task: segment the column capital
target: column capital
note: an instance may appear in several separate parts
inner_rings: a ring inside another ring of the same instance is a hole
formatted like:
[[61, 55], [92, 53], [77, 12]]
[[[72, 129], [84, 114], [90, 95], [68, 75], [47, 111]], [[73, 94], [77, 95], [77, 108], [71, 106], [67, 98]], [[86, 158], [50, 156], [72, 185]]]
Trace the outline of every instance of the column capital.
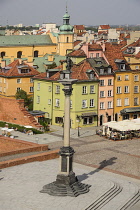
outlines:
[[66, 89], [64, 88], [62, 89], [64, 92], [65, 96], [71, 96], [73, 88]]

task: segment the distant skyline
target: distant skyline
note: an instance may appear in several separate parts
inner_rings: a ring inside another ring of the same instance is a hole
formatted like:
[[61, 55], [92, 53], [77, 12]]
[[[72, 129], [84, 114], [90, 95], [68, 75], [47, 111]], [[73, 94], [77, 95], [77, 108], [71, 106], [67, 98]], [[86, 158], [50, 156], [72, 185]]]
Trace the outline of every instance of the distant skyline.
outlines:
[[140, 0], [97, 0], [66, 0], [34, 0], [0, 0], [0, 25], [4, 26], [5, 25], [16, 25], [20, 23], [24, 25], [32, 25], [46, 23], [55, 23], [60, 26], [63, 22], [62, 18], [66, 11], [66, 1], [68, 6], [68, 12], [70, 16], [70, 25], [99, 25], [103, 24], [118, 25], [123, 25], [140, 24], [140, 11], [139, 13], [140, 5]]

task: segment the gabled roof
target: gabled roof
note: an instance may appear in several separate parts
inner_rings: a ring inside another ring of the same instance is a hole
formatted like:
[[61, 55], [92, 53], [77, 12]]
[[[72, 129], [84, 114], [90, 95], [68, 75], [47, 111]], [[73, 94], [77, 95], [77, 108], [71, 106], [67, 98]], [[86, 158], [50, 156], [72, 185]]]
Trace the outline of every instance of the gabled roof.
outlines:
[[118, 67], [116, 63], [115, 62], [116, 59], [125, 60], [125, 59], [122, 52], [121, 51], [120, 47], [118, 46], [120, 45], [109, 43], [105, 43], [105, 53], [104, 51], [105, 56], [107, 59], [110, 65], [112, 66], [113, 70], [114, 71], [118, 70]]
[[[91, 78], [90, 80], [87, 74], [87, 70], [91, 69], [89, 70], [92, 70], [93, 69], [89, 62], [88, 62], [86, 58], [85, 60], [76, 65], [73, 66], [71, 70], [71, 78], [73, 79], [77, 79], [79, 81], [91, 81]], [[49, 78], [46, 78], [46, 73], [42, 73], [39, 75], [33, 78], [38, 79], [42, 79], [50, 81], [50, 80], [52, 81], [56, 81], [60, 79], [60, 72], [61, 70], [62, 72], [62, 67], [59, 72], [58, 72]], [[97, 81], [97, 78], [92, 79], [95, 81]], [[56, 68], [58, 68], [57, 66]]]
[[31, 46], [35, 45], [33, 46], [40, 45], [57, 45], [53, 43], [49, 35], [27, 35], [29, 36], [21, 35], [15, 35], [13, 36], [0, 36], [0, 46]]
[[[18, 59], [14, 61], [10, 64], [4, 68], [4, 69], [8, 69], [4, 72], [2, 68], [1, 73], [0, 71], [0, 76], [9, 77], [18, 77], [16, 76], [23, 77], [30, 76], [34, 76], [40, 73], [32, 67], [25, 63], [21, 63], [23, 64], [21, 65]], [[27, 69], [29, 69], [29, 73], [20, 73], [19, 68], [20, 70], [20, 67], [24, 68], [25, 67]]]
[[85, 30], [85, 26], [83, 25], [74, 25], [74, 27], [78, 30]]
[[69, 57], [86, 57], [86, 55], [84, 51], [79, 49], [80, 50], [75, 50], [68, 54]]
[[100, 44], [92, 43], [94, 44], [89, 44], [88, 47], [89, 52], [90, 51], [97, 50], [101, 50], [102, 52], [102, 48]]
[[140, 51], [134, 56], [139, 59], [140, 57]]
[[74, 47], [81, 43], [83, 41], [80, 40], [78, 40], [74, 42]]
[[102, 30], [106, 29], [110, 29], [110, 25], [100, 25], [101, 29], [104, 29]]
[[124, 52], [128, 47], [140, 47], [140, 37], [138, 40], [128, 45], [124, 48], [123, 49]]

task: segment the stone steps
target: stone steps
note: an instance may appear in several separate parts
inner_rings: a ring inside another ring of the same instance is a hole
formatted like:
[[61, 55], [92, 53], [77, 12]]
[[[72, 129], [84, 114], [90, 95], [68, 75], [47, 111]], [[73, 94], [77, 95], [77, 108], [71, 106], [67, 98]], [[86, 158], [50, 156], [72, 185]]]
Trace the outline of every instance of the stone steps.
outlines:
[[135, 194], [127, 201], [125, 205], [119, 208], [118, 210], [126, 210], [133, 206], [139, 201], [140, 201], [140, 189], [138, 190], [137, 190]]
[[92, 210], [103, 209], [101, 208], [105, 205], [116, 196], [122, 191], [122, 188], [119, 184], [115, 183], [114, 183], [113, 187], [112, 187], [107, 191], [99, 197], [91, 204], [86, 208], [84, 209], [86, 210], [90, 210], [94, 209]]

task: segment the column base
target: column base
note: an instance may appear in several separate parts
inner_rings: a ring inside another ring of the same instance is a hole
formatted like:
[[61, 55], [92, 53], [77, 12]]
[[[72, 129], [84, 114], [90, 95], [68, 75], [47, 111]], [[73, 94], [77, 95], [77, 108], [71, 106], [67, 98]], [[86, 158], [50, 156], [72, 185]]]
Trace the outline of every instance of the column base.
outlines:
[[[58, 179], [55, 181], [49, 184], [45, 185], [41, 191], [39, 192], [44, 193], [46, 193], [53, 196], [67, 196], [76, 197], [81, 194], [84, 194], [89, 192], [89, 187], [90, 189], [91, 185], [85, 184], [82, 183], [77, 180], [77, 177], [75, 177], [75, 182], [71, 184], [68, 180], [69, 180], [69, 177], [64, 176], [60, 175], [58, 175], [59, 177], [59, 179]], [[60, 178], [60, 176], [62, 176], [61, 179]]]

